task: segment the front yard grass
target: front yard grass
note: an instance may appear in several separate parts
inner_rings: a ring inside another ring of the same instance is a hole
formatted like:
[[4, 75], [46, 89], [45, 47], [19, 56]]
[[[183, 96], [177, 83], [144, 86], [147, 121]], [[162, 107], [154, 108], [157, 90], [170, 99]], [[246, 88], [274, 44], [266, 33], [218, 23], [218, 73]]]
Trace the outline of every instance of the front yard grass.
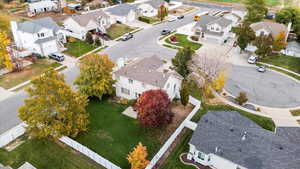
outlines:
[[25, 67], [23, 71], [19, 72], [14, 72], [5, 74], [0, 76], [0, 86], [6, 89], [12, 88], [13, 87], [26, 81], [30, 80], [35, 77], [40, 75], [46, 70], [50, 68], [55, 68], [60, 66], [61, 64], [57, 62], [53, 62], [52, 60], [46, 59], [39, 59], [36, 61], [37, 62]]
[[260, 58], [259, 61], [273, 65], [281, 67], [292, 71], [298, 73], [300, 73], [300, 58], [290, 56], [279, 54], [280, 55], [265, 57], [267, 58]]
[[113, 40], [118, 38], [125, 34], [126, 33], [130, 32], [138, 28], [131, 27], [127, 25], [123, 24], [114, 24], [110, 26], [111, 27], [107, 29], [107, 33], [109, 37]]
[[67, 50], [63, 52], [71, 56], [78, 57], [91, 51], [97, 48], [98, 47], [93, 45], [86, 43], [88, 42], [82, 41], [77, 39], [76, 41], [71, 43], [71, 42], [68, 43], [64, 46], [68, 49]]
[[130, 168], [130, 167], [126, 159], [128, 153], [140, 142], [147, 147], [149, 155], [147, 159], [151, 159], [157, 151], [158, 151], [162, 144], [158, 138], [163, 133], [162, 130], [158, 131], [147, 131], [138, 125], [138, 121], [122, 114], [122, 113], [128, 105], [122, 105], [114, 103], [110, 103], [106, 100], [101, 101], [91, 100], [89, 105], [87, 106], [87, 110], [90, 114], [89, 121], [90, 119], [90, 123], [88, 127], [88, 132], [82, 134], [76, 138], [77, 141], [86, 146], [100, 155], [124, 169]]
[[194, 50], [198, 50], [202, 45], [201, 44], [190, 41], [187, 39], [187, 35], [179, 34], [174, 34], [176, 35], [172, 35], [169, 37], [175, 36], [177, 41], [177, 43], [172, 43], [168, 37], [165, 41], [165, 42], [169, 44], [181, 47], [190, 47]]
[[[214, 2], [229, 3], [243, 3], [243, 1], [241, 0], [192, 0], [190, 1], [202, 2], [206, 2], [204, 1], [209, 2]], [[267, 6], [272, 7], [276, 6], [280, 4], [280, 0], [267, 0], [265, 1]]]
[[300, 116], [300, 109], [296, 109], [298, 110], [290, 110], [291, 114], [294, 116]]
[[14, 168], [18, 168], [26, 162], [30, 163], [37, 168], [42, 169], [54, 169], [52, 168], [61, 169], [81, 169], [85, 168], [92, 169], [103, 169], [105, 168], [97, 164], [93, 161], [89, 159], [85, 156], [62, 144], [58, 144], [50, 140], [46, 139], [42, 139], [40, 140], [36, 139], [32, 139], [22, 138], [27, 140], [23, 143], [13, 150], [9, 152], [5, 150], [0, 148], [0, 163], [5, 164], [3, 165], [8, 165]]

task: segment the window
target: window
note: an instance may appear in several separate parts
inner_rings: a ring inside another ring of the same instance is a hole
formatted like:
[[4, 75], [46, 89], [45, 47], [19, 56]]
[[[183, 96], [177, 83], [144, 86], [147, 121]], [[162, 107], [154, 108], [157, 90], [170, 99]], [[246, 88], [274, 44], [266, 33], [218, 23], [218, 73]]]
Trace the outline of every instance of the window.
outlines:
[[44, 37], [44, 33], [41, 33], [41, 37]]
[[202, 160], [205, 160], [205, 154], [200, 152], [198, 154], [198, 158]]
[[125, 94], [130, 95], [130, 90], [129, 90], [125, 88], [121, 88], [121, 92]]
[[145, 83], [144, 83], [142, 83], [142, 87], [144, 87], [145, 89], [146, 85]]
[[167, 90], [170, 86], [170, 85], [168, 82], [167, 86]]
[[214, 30], [214, 27], [211, 27], [211, 30]]
[[128, 82], [131, 84], [133, 84], [133, 80], [132, 79], [128, 79]]
[[221, 29], [217, 28], [216, 27], [216, 31], [219, 31]]
[[174, 84], [174, 89], [173, 89], [175, 93], [176, 88], [176, 84]]

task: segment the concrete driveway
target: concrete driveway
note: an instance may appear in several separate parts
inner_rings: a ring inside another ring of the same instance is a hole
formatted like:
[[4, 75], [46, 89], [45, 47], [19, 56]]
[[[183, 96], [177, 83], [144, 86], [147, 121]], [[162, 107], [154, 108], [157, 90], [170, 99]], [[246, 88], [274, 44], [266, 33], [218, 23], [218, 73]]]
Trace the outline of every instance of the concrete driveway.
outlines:
[[258, 105], [277, 108], [290, 108], [300, 106], [300, 84], [294, 80], [290, 78], [273, 71], [269, 70], [265, 73], [261, 73], [257, 72], [254, 66], [241, 66], [233, 65], [229, 73], [229, 77], [226, 83], [225, 89], [230, 93], [236, 97], [241, 91], [246, 92], [250, 102]]

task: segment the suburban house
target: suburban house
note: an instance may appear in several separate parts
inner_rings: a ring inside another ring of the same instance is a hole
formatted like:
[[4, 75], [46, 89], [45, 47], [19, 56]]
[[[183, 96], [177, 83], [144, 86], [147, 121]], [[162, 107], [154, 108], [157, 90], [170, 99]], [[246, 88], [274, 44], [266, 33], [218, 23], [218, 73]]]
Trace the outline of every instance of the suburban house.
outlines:
[[169, 5], [166, 1], [162, 0], [151, 0], [149, 1], [144, 2], [146, 3], [139, 4], [137, 8], [141, 15], [149, 17], [152, 17], [157, 16], [158, 12], [158, 10], [162, 4], [163, 5], [167, 8], [169, 7]]
[[300, 128], [296, 127], [278, 127], [275, 133], [262, 128], [252, 121], [236, 112], [220, 112], [209, 112], [202, 117], [197, 126], [189, 143], [189, 151], [186, 158], [200, 164], [216, 169], [299, 169], [300, 163], [299, 157], [300, 149]]
[[74, 37], [80, 39], [85, 39], [86, 33], [92, 31], [97, 32], [101, 32], [106, 33], [106, 29], [110, 27], [112, 23], [111, 22], [111, 17], [104, 12], [101, 9], [99, 10], [90, 11], [84, 14], [71, 16], [64, 20], [63, 24], [66, 31], [66, 35]]
[[[291, 24], [290, 23], [287, 27], [286, 25], [274, 22], [269, 22], [261, 21], [263, 22], [259, 22], [251, 24], [250, 26], [253, 30], [255, 32], [256, 36], [267, 35], [271, 35], [274, 39], [282, 32], [285, 36], [287, 41], [288, 34], [291, 28]], [[250, 44], [250, 45], [247, 46], [246, 50], [249, 51], [253, 52], [257, 49], [256, 46]]]
[[51, 53], [58, 52], [64, 49], [64, 45], [62, 44], [66, 42], [65, 35], [59, 26], [49, 17], [38, 19], [30, 21], [26, 21], [21, 23], [18, 23], [14, 21], [11, 21], [11, 28], [15, 45], [18, 50], [23, 51], [29, 53], [37, 53], [45, 56]]
[[113, 77], [116, 81], [115, 85], [116, 91], [116, 95], [123, 98], [130, 99], [136, 99], [145, 91], [152, 89], [162, 89], [166, 91], [171, 99], [180, 97], [179, 91], [181, 86], [182, 78], [179, 74], [169, 69], [170, 64], [165, 64], [163, 60], [156, 56], [149, 57], [139, 58], [126, 65], [122, 66], [117, 70], [113, 73]]
[[202, 16], [201, 16], [199, 22], [198, 20], [194, 27], [192, 27], [192, 32], [195, 34], [193, 35], [199, 37], [199, 40], [202, 39], [220, 43], [223, 43], [228, 39], [234, 35], [230, 32], [230, 31], [233, 25], [233, 21], [230, 20], [223, 17], [214, 16], [208, 15], [204, 15]]
[[46, 12], [55, 11], [59, 8], [58, 7], [57, 3], [54, 2], [50, 0], [44, 0], [42, 1], [30, 3], [28, 5], [28, 16], [33, 16], [38, 13]]
[[105, 11], [110, 17], [111, 15], [112, 23], [120, 23], [124, 24], [129, 23], [135, 21], [139, 14], [138, 15], [137, 7], [134, 5], [126, 3], [122, 3], [124, 4], [115, 5], [107, 8]]

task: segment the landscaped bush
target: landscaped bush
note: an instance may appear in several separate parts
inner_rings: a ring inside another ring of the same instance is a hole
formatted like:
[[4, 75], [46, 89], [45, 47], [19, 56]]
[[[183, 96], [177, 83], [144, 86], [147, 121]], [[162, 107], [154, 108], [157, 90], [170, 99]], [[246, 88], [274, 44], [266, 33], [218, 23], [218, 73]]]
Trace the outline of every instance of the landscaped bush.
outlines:
[[240, 92], [238, 97], [235, 98], [235, 100], [239, 105], [243, 105], [244, 104], [248, 101], [247, 94], [244, 92]]
[[159, 21], [154, 18], [143, 16], [141, 16], [137, 19], [140, 21], [151, 24], [157, 21]]
[[171, 38], [170, 36], [170, 41], [173, 42], [177, 42], [177, 40], [176, 36], [172, 36]]
[[191, 36], [191, 39], [195, 41], [198, 41], [199, 39], [199, 37], [197, 36]]
[[69, 43], [72, 43], [76, 41], [76, 38], [72, 37], [68, 37], [67, 40]]

